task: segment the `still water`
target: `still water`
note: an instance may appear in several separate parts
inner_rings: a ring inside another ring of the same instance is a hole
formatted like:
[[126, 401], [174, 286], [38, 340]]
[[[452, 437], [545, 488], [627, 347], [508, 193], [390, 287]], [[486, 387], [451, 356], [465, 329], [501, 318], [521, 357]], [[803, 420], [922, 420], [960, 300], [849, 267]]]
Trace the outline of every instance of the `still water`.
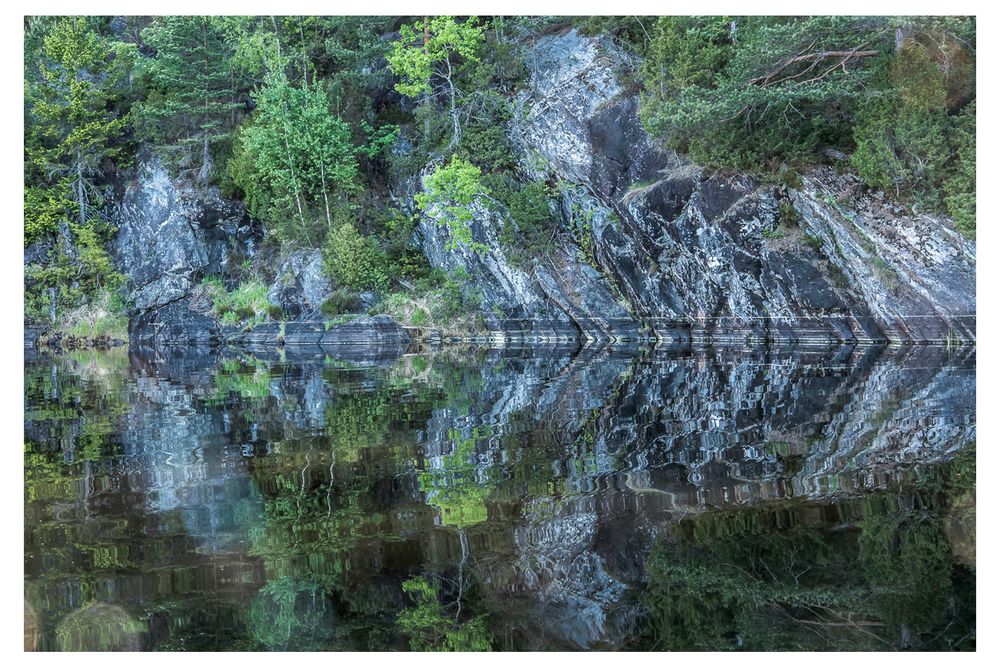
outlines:
[[561, 350], [455, 350], [410, 354], [204, 351], [146, 358], [119, 351], [25, 356], [25, 645], [39, 650], [421, 650], [706, 649], [787, 650], [975, 649], [975, 349], [846, 347], [829, 349]]

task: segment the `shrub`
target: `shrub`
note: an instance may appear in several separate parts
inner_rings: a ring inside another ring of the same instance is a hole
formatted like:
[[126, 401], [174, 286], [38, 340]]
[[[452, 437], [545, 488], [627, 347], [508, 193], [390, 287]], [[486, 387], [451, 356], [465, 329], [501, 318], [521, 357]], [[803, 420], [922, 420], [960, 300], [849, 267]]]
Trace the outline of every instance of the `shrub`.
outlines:
[[321, 311], [326, 315], [334, 316], [349, 313], [356, 313], [361, 307], [361, 303], [357, 294], [349, 290], [342, 288], [338, 288], [325, 300], [321, 306]]
[[359, 233], [351, 222], [343, 222], [329, 231], [324, 248], [324, 265], [329, 276], [340, 285], [357, 290], [383, 290], [388, 286], [390, 274], [388, 259], [385, 254], [374, 240]]
[[969, 235], [974, 236], [976, 228], [976, 104], [974, 100], [962, 110], [952, 130], [951, 141], [955, 154], [955, 162], [952, 173], [944, 183], [945, 200], [948, 213], [952, 216], [958, 228]]
[[513, 170], [516, 165], [516, 160], [507, 135], [506, 129], [509, 118], [509, 111], [501, 114], [495, 114], [490, 123], [482, 122], [469, 123], [463, 130], [459, 156], [488, 171]]
[[511, 173], [491, 174], [483, 179], [494, 197], [506, 206], [510, 219], [502, 232], [501, 239], [506, 247], [511, 251], [511, 258], [516, 264], [542, 253], [550, 238], [552, 227], [555, 223], [552, 208], [552, 201], [545, 183], [535, 181], [521, 184]]
[[482, 303], [482, 295], [469, 285], [467, 275], [460, 268], [450, 273], [437, 269], [415, 282], [415, 290], [411, 292], [398, 292], [387, 294], [377, 308], [405, 325], [438, 327], [452, 331], [470, 331], [479, 329], [478, 311]]

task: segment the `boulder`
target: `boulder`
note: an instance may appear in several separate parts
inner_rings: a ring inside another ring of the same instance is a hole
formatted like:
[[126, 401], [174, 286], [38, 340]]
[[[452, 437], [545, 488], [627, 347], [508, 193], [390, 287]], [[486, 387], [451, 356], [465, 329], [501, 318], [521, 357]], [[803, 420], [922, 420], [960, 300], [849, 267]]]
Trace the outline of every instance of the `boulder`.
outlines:
[[324, 273], [322, 253], [317, 249], [294, 250], [282, 261], [277, 271], [276, 276], [268, 291], [268, 299], [271, 304], [282, 309], [288, 319], [304, 318], [318, 314], [323, 303], [333, 290], [333, 285]]

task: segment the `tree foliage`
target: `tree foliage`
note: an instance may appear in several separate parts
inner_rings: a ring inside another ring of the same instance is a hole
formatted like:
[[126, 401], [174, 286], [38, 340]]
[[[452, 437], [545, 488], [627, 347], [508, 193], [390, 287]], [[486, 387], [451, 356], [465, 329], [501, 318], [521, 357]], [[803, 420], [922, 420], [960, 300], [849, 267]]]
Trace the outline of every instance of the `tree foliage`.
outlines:
[[[326, 94], [315, 86], [293, 87], [282, 74], [273, 74], [255, 96], [256, 108], [252, 121], [241, 129], [239, 138], [236, 168], [232, 174], [234, 182], [242, 188], [255, 214], [275, 223], [273, 229], [280, 239], [297, 239], [311, 245], [319, 245], [324, 237], [325, 228], [331, 226], [336, 206], [356, 188], [357, 164], [349, 126], [331, 114]], [[313, 223], [317, 211], [325, 224], [318, 227]]]
[[473, 18], [460, 22], [449, 16], [441, 16], [419, 20], [400, 29], [400, 39], [394, 42], [386, 56], [390, 70], [401, 78], [394, 88], [408, 97], [419, 97], [428, 101], [440, 95], [446, 95], [453, 127], [452, 137], [449, 147], [457, 146], [461, 138], [461, 126], [459, 112], [462, 94], [457, 85], [457, 69], [460, 62], [467, 64], [479, 61], [479, 51], [483, 38], [483, 27]]
[[969, 135], [954, 129], [961, 110], [974, 97], [975, 21], [967, 17], [662, 17], [656, 22], [643, 68], [642, 120], [653, 135], [704, 165], [772, 174], [788, 163], [810, 164], [821, 160], [825, 148], [853, 153], [851, 161], [867, 184], [913, 198], [918, 205], [957, 212], [962, 230], [974, 229], [974, 190], [967, 177], [953, 177], [968, 170]]
[[474, 219], [474, 207], [488, 194], [480, 179], [481, 173], [480, 169], [466, 160], [454, 156], [448, 164], [441, 165], [425, 178], [424, 192], [416, 195], [417, 206], [427, 214], [439, 216], [441, 222], [447, 225], [451, 233], [450, 248], [463, 244], [475, 250], [482, 250], [482, 244], [473, 241], [471, 225]]
[[106, 191], [105, 173], [122, 157], [128, 113], [119, 108], [135, 49], [130, 45], [114, 42], [101, 34], [99, 21], [88, 17], [70, 17], [40, 22], [25, 34], [40, 50], [34, 68], [26, 68], [25, 95], [25, 243], [55, 241], [46, 266], [34, 265], [26, 272], [26, 302], [29, 312], [48, 310], [53, 288], [60, 304], [69, 306], [105, 287], [117, 288], [121, 278], [115, 271], [104, 247], [112, 231], [103, 214]]
[[241, 106], [236, 98], [233, 65], [233, 51], [221, 28], [222, 24], [216, 17], [200, 16], [189, 17], [161, 16], [142, 31], [142, 40], [157, 52], [155, 57], [143, 59], [143, 71], [148, 80], [145, 99], [137, 106], [137, 124], [139, 131], [158, 148], [170, 164], [193, 174], [204, 187], [214, 174], [212, 147], [229, 137], [236, 122], [236, 110]]

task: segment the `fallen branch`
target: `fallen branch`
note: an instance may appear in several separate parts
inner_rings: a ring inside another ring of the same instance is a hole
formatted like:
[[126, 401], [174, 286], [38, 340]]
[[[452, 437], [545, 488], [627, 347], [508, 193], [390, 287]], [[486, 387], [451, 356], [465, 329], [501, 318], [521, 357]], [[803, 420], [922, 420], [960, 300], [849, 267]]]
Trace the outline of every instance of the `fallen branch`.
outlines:
[[[764, 87], [775, 85], [783, 82], [800, 78], [814, 69], [823, 61], [833, 58], [841, 58], [840, 62], [828, 69], [822, 74], [809, 80], [811, 82], [819, 79], [839, 67], [846, 67], [846, 63], [851, 59], [879, 56], [879, 50], [861, 50], [864, 46], [860, 46], [846, 51], [823, 51], [799, 55], [789, 59], [764, 75], [752, 79], [747, 83]], [[804, 63], [809, 62], [809, 66], [802, 71], [779, 79], [774, 78], [796, 63]]]

